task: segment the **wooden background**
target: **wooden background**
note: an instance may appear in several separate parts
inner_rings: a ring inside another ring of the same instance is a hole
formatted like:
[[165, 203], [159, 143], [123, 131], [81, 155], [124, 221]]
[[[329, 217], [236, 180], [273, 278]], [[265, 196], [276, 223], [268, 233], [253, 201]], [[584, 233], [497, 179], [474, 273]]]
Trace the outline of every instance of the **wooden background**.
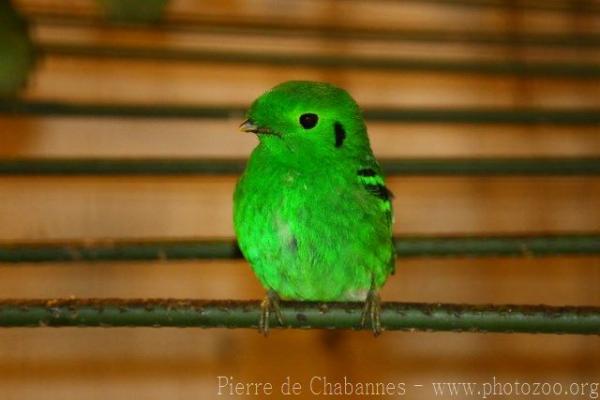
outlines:
[[[495, 376], [502, 381], [598, 382], [600, 367], [600, 340], [596, 337], [566, 336], [388, 332], [376, 339], [363, 332], [275, 331], [267, 340], [251, 330], [145, 329], [0, 329], [0, 399], [132, 399], [216, 398], [217, 375], [227, 375], [241, 381], [281, 383], [286, 376], [306, 384], [313, 375], [367, 382], [379, 381], [429, 385], [433, 381], [485, 382]], [[327, 80], [347, 88], [362, 106], [437, 108], [501, 108], [524, 107], [577, 109], [600, 107], [600, 84], [597, 80], [465, 73], [317, 68], [207, 62], [155, 62], [48, 55], [41, 59], [23, 99], [113, 103], [246, 105], [271, 86], [289, 79]], [[236, 179], [225, 177], [4, 177], [0, 177], [0, 238], [1, 242], [69, 239], [232, 238], [231, 199]], [[597, 231], [600, 227], [600, 179], [593, 177], [397, 177], [388, 179], [395, 196], [396, 234], [525, 233]], [[508, 33], [599, 33], [600, 14], [512, 7], [475, 7], [432, 1], [293, 0], [216, 1], [172, 0], [166, 18], [188, 17], [203, 21], [275, 21], [293, 24]], [[257, 138], [236, 131], [242, 117], [225, 120], [182, 120], [0, 116], [0, 157], [247, 157]], [[382, 292], [384, 300], [424, 302], [521, 303], [563, 305], [600, 305], [600, 261], [589, 256], [530, 259], [409, 259], [398, 261], [397, 272]], [[241, 36], [228, 34], [34, 23], [31, 30], [37, 44], [129, 45], [202, 50], [407, 57], [452, 60], [503, 60], [600, 62], [600, 53], [596, 47], [554, 47], [401, 41], [344, 40], [321, 37]], [[263, 291], [245, 262], [190, 262], [0, 265], [0, 298], [88, 297], [157, 297], [257, 299]], [[377, 157], [596, 156], [600, 154], [599, 126], [418, 123], [370, 123], [369, 130]], [[15, 2], [26, 16], [56, 11], [84, 17], [101, 15], [96, 3], [86, 0], [20, 0]], [[432, 399], [430, 389], [409, 391], [408, 399]]]

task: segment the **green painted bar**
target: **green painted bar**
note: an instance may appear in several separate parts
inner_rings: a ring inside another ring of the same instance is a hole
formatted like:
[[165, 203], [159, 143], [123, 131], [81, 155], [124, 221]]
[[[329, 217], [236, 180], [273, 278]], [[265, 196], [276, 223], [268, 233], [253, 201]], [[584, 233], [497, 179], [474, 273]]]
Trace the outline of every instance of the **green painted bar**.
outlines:
[[[0, 263], [88, 262], [113, 261], [149, 261], [223, 259], [241, 259], [242, 255], [234, 240], [207, 241], [195, 240], [160, 240], [135, 242], [134, 241], [118, 241], [79, 242], [0, 243]], [[600, 255], [600, 234], [548, 235], [542, 236], [450, 236], [446, 237], [400, 236], [394, 238], [396, 252], [399, 258], [421, 257], [542, 257], [564, 255]]]
[[[160, 299], [48, 299], [44, 300], [0, 300], [0, 327], [113, 327], [257, 328], [260, 310], [259, 301], [219, 301]], [[380, 320], [385, 331], [402, 330], [474, 332], [571, 334], [600, 334], [600, 307], [553, 307], [549, 306], [434, 304], [383, 302]], [[360, 329], [362, 303], [336, 303], [282, 302], [282, 310], [285, 328]], [[278, 324], [272, 315], [271, 328], [279, 328]]]
[[172, 260], [207, 259], [241, 259], [242, 255], [236, 243], [232, 240], [212, 241], [202, 241], [182, 240], [180, 241], [148, 241], [144, 242], [110, 241], [95, 243], [91, 242], [81, 243], [74, 242], [66, 243], [26, 243], [0, 244], [0, 263], [24, 263], [98, 261], [142, 261], [159, 260], [163, 261]]
[[600, 255], [600, 233], [584, 234], [543, 235], [537, 236], [530, 235], [524, 236], [449, 236], [445, 237], [403, 236], [394, 239], [397, 256], [401, 258], [416, 257], [534, 257], [568, 255]]
[[539, 176], [600, 175], [600, 158], [489, 158], [487, 159], [418, 159], [382, 160], [382, 167], [387, 175], [453, 175], [478, 176], [485, 175], [535, 175]]
[[[240, 106], [219, 107], [154, 104], [156, 105], [133, 104], [74, 103], [50, 101], [0, 100], [0, 113], [11, 115], [59, 116], [78, 117], [136, 118], [185, 119], [233, 119], [242, 121], [245, 113], [245, 108]], [[597, 120], [600, 124], [600, 116]]]
[[596, 125], [600, 126], [600, 109], [582, 108], [570, 110], [558, 109], [477, 109], [473, 108], [459, 109], [418, 109], [366, 108], [363, 113], [366, 119], [372, 121], [397, 122], [446, 123], [481, 124], [539, 124]]
[[[449, 109], [399, 108], [364, 108], [364, 115], [367, 120], [381, 122], [441, 123], [502, 124], [539, 124], [600, 125], [600, 109], [578, 109], [574, 110], [554, 109], [485, 109], [471, 108]], [[222, 107], [156, 104], [152, 105], [142, 104], [131, 104], [73, 103], [52, 101], [0, 100], [0, 113], [10, 115], [58, 116], [76, 117], [137, 118], [185, 119], [231, 119], [242, 122], [247, 107], [241, 106], [226, 106]]]
[[[245, 160], [207, 159], [110, 159], [0, 159], [0, 175], [175, 175], [238, 175], [244, 170]], [[491, 159], [401, 159], [395, 160], [389, 159], [380, 161], [383, 169], [388, 176], [487, 176], [494, 175], [513, 176], [517, 175], [532, 176], [594, 176], [600, 174], [600, 158], [535, 158], [529, 159], [513, 158]]]
[[399, 71], [424, 71], [453, 73], [537, 76], [557, 78], [592, 79], [600, 77], [600, 64], [590, 63], [575, 63], [566, 61], [554, 62], [487, 61], [459, 61], [447, 60], [352, 56], [346, 55], [333, 56], [316, 54], [306, 55], [291, 53], [240, 52], [212, 50], [191, 50], [153, 47], [75, 45], [58, 43], [46, 43], [37, 48], [42, 55], [74, 57], [115, 58], [151, 61], [221, 63], [275, 65], [275, 66], [350, 69], [369, 69]]

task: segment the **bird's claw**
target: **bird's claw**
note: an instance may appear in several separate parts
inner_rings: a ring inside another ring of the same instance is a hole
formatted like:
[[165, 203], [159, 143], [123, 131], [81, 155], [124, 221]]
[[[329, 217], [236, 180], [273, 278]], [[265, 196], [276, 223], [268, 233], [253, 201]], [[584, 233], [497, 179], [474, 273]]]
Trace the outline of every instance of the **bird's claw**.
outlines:
[[371, 328], [374, 336], [378, 336], [382, 331], [380, 318], [381, 304], [380, 297], [377, 291], [371, 288], [368, 293], [363, 310], [361, 320], [361, 327], [366, 328], [367, 319], [369, 319], [371, 323]]
[[269, 290], [264, 298], [261, 303], [261, 311], [259, 323], [259, 332], [265, 336], [268, 336], [269, 332], [269, 324], [271, 312], [274, 312], [277, 319], [281, 326], [284, 324], [283, 317], [281, 312], [279, 303], [280, 299], [276, 292]]

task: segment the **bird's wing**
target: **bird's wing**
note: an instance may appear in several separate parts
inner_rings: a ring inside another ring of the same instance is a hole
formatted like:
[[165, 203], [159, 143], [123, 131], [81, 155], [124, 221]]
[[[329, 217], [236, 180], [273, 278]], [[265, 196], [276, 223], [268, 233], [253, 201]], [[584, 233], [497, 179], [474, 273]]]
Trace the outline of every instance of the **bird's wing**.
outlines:
[[[362, 166], [357, 171], [357, 176], [360, 183], [366, 191], [377, 199], [381, 210], [386, 215], [390, 232], [390, 237], [392, 236], [393, 214], [393, 206], [392, 204], [393, 194], [386, 186], [380, 167], [375, 159], [370, 159], [360, 165]], [[392, 256], [390, 260], [390, 272], [392, 275], [395, 271], [395, 252], [392, 252]], [[393, 239], [391, 245], [394, 249]]]
[[357, 176], [361, 184], [368, 192], [379, 199], [381, 208], [385, 211], [390, 214], [390, 224], [393, 213], [392, 212], [392, 204], [393, 194], [385, 185], [384, 179], [380, 171], [380, 168], [376, 164], [372, 166], [363, 166], [357, 170]]

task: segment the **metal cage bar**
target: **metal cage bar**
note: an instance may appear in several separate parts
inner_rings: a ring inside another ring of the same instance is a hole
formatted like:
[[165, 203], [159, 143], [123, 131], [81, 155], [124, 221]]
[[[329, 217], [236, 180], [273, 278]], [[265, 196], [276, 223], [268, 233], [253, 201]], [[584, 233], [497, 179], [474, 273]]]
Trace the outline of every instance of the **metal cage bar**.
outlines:
[[[260, 312], [259, 301], [218, 301], [159, 299], [144, 300], [136, 299], [49, 299], [45, 300], [0, 300], [0, 327], [190, 327], [213, 328], [257, 328]], [[514, 305], [470, 305], [407, 303], [390, 302], [381, 304], [381, 326], [386, 330], [465, 331], [472, 332], [594, 334], [600, 334], [600, 307], [562, 307]], [[360, 322], [363, 305], [359, 303], [282, 302], [282, 311], [285, 328], [361, 329]], [[271, 327], [279, 327], [272, 314]]]
[[[449, 109], [405, 108], [365, 108], [363, 113], [366, 120], [377, 122], [446, 123], [494, 124], [545, 124], [568, 125], [600, 125], [600, 109], [587, 108], [571, 109], [530, 109], [526, 108], [510, 109], [494, 109], [472, 108]], [[14, 99], [9, 101], [0, 99], [0, 113], [11, 115], [57, 116], [77, 117], [136, 118], [234, 119], [241, 121], [248, 107], [242, 106], [202, 106], [157, 104], [153, 105], [128, 103], [122, 104], [82, 103]]]
[[[110, 241], [88, 242], [10, 243], [0, 244], [0, 263], [86, 262], [109, 261], [127, 261], [227, 259], [241, 259], [242, 255], [236, 243], [232, 240], [207, 241], [197, 240], [157, 240], [153, 241]], [[550, 235], [538, 236], [449, 236], [445, 237], [401, 236], [393, 238], [398, 258], [421, 257], [535, 257], [565, 255], [600, 255], [600, 233], [593, 234]]]

